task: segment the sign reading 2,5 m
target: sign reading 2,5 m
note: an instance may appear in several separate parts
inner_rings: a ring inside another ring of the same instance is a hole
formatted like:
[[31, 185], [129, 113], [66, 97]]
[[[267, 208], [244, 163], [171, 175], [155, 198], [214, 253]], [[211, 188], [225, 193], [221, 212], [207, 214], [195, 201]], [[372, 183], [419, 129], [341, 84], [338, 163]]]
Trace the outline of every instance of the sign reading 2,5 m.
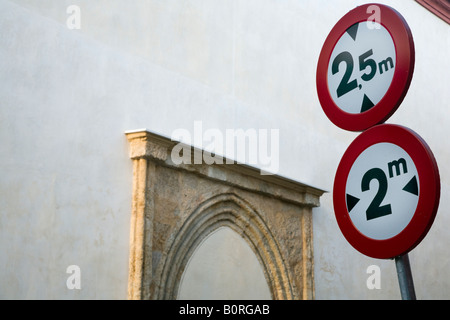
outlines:
[[328, 86], [333, 100], [339, 108], [349, 113], [361, 113], [369, 110], [381, 100], [386, 93], [392, 81], [395, 69], [396, 61], [396, 55], [394, 43], [388, 31], [381, 24], [376, 28], [369, 29], [365, 22], [360, 22], [349, 27], [336, 44], [332, 53], [328, 69]]
[[[357, 7], [349, 12], [340, 19], [332, 29], [325, 40], [318, 60], [316, 76], [316, 84], [319, 101], [327, 117], [336, 125], [344, 130], [355, 131], [363, 131], [375, 125], [385, 122], [395, 111], [401, 103], [409, 88], [414, 69], [415, 56], [414, 43], [411, 31], [402, 16], [393, 8], [380, 4], [366, 4]], [[374, 6], [379, 14], [374, 22], [370, 17]]]
[[[334, 75], [339, 72], [339, 66], [341, 62], [345, 62], [345, 71], [341, 81], [336, 90], [337, 96], [338, 98], [352, 90], [357, 88], [362, 89], [362, 84], [358, 84], [356, 79], [350, 81], [350, 78], [353, 72], [354, 64], [353, 58], [350, 52], [344, 51], [336, 56], [332, 64], [332, 74]], [[368, 81], [372, 80], [376, 73], [378, 66], [380, 75], [384, 72], [394, 67], [394, 63], [392, 57], [388, 57], [377, 64], [374, 59], [368, 58], [373, 55], [373, 50], [371, 49], [359, 56], [359, 70], [363, 71], [369, 68], [371, 70], [361, 75], [361, 79], [367, 82]], [[366, 111], [365, 107], [363, 104], [361, 111], [362, 112]], [[367, 110], [374, 105], [366, 106]]]

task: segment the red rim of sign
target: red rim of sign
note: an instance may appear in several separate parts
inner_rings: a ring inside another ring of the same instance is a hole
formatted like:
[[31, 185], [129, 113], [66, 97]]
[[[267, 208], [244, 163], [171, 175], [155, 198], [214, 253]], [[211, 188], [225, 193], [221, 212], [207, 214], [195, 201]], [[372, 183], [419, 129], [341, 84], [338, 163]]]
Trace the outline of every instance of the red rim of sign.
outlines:
[[[342, 17], [333, 28], [326, 39], [321, 51], [318, 62], [316, 77], [316, 84], [319, 100], [324, 111], [327, 116], [334, 124], [343, 129], [351, 131], [363, 131], [373, 126], [384, 122], [396, 111], [408, 91], [414, 70], [415, 56], [414, 44], [412, 34], [410, 29], [403, 17], [394, 9], [388, 6], [379, 4], [367, 4], [359, 7], [352, 10]], [[367, 8], [372, 5], [377, 6], [380, 10], [380, 22], [389, 32], [393, 40], [396, 52], [396, 65], [392, 81], [387, 91], [381, 100], [374, 106], [365, 112], [354, 114], [346, 112], [337, 106], [330, 95], [327, 78], [329, 62], [331, 55], [336, 44], [349, 27], [356, 23], [368, 20], [371, 15], [367, 13]]]
[[[440, 196], [440, 181], [437, 163], [430, 149], [423, 139], [413, 131], [402, 126], [389, 124], [382, 124], [373, 127], [362, 133], [352, 142], [344, 154], [338, 167], [336, 174], [333, 191], [333, 201], [336, 218], [340, 229], [347, 241], [358, 251], [373, 258], [386, 259], [405, 254], [418, 245], [426, 235], [433, 223], [438, 208]], [[409, 224], [398, 234], [388, 239], [380, 240], [370, 238], [364, 235], [355, 227], [350, 218], [346, 203], [346, 184], [349, 173], [355, 161], [362, 152], [371, 146], [383, 142], [391, 143], [400, 147], [408, 153], [416, 166], [420, 188], [418, 203], [416, 210]]]

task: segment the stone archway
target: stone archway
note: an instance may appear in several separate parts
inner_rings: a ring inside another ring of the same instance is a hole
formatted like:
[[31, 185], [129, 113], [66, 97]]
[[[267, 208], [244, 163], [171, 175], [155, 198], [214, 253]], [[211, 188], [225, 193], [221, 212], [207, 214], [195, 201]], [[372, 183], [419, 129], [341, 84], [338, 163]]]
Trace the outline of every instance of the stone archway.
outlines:
[[[314, 292], [312, 218], [313, 208], [319, 206], [319, 199], [324, 191], [277, 175], [262, 175], [258, 169], [235, 163], [227, 158], [226, 164], [194, 164], [174, 163], [171, 158], [171, 152], [178, 143], [144, 130], [126, 132], [130, 145], [130, 157], [133, 162], [133, 189], [131, 213], [128, 299], [175, 299], [182, 274], [189, 259], [200, 242], [220, 226], [229, 227], [245, 239], [261, 264], [273, 299], [314, 299]], [[204, 151], [193, 148], [193, 156]]]

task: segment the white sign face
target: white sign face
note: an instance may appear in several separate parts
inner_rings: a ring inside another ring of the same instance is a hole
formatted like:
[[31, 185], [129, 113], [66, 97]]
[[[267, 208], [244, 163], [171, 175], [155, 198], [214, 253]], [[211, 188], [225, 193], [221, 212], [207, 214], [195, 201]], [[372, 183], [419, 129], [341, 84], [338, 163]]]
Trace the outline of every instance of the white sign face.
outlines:
[[382, 142], [372, 145], [359, 155], [350, 169], [346, 185], [346, 203], [348, 212], [354, 226], [367, 237], [378, 240], [383, 240], [391, 238], [397, 235], [409, 224], [415, 213], [419, 199], [420, 185], [417, 169], [413, 161], [407, 152], [395, 144]]
[[371, 22], [369, 27], [368, 23], [364, 21], [355, 24], [348, 28], [337, 42], [333, 50], [329, 61], [327, 78], [329, 91], [334, 103], [341, 109], [346, 112], [355, 114], [364, 112], [370, 109], [380, 101], [388, 90], [392, 81], [396, 65], [396, 54], [394, 42], [390, 34], [385, 27], [380, 24]]

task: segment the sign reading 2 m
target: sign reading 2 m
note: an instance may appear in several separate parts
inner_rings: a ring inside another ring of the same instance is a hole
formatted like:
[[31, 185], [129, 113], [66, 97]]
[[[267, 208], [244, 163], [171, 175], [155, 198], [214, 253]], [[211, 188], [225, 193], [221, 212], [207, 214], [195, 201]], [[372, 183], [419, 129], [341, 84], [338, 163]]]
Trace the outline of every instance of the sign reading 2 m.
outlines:
[[[378, 188], [376, 193], [366, 210], [366, 219], [369, 220], [392, 214], [392, 208], [390, 203], [382, 205], [388, 190], [388, 178], [385, 172], [380, 168], [371, 168], [363, 174], [361, 181], [361, 192], [369, 191], [371, 188], [371, 184], [372, 180], [376, 180], [378, 183]], [[389, 179], [393, 178], [401, 174], [407, 174], [408, 172], [407, 163], [404, 157], [399, 159], [392, 161], [387, 164]], [[403, 191], [408, 192], [418, 197], [418, 186], [417, 177], [414, 175], [410, 180], [408, 177], [408, 181], [402, 189]], [[347, 208], [350, 213], [360, 199], [347, 193], [346, 195]]]
[[427, 233], [435, 217], [439, 203], [440, 191], [439, 172], [433, 154], [422, 138], [410, 129], [398, 125], [381, 124], [364, 131], [353, 141], [344, 153], [337, 169], [333, 190], [333, 203], [336, 217], [339, 227], [350, 244], [364, 254], [378, 258], [391, 258], [411, 250]]
[[407, 226], [413, 216], [417, 206], [420, 186], [416, 167], [413, 160], [407, 152], [397, 145], [385, 142], [381, 142], [373, 145], [364, 150], [355, 160], [348, 174], [345, 191], [346, 209], [353, 223], [362, 233], [371, 238], [380, 240], [390, 238]]

